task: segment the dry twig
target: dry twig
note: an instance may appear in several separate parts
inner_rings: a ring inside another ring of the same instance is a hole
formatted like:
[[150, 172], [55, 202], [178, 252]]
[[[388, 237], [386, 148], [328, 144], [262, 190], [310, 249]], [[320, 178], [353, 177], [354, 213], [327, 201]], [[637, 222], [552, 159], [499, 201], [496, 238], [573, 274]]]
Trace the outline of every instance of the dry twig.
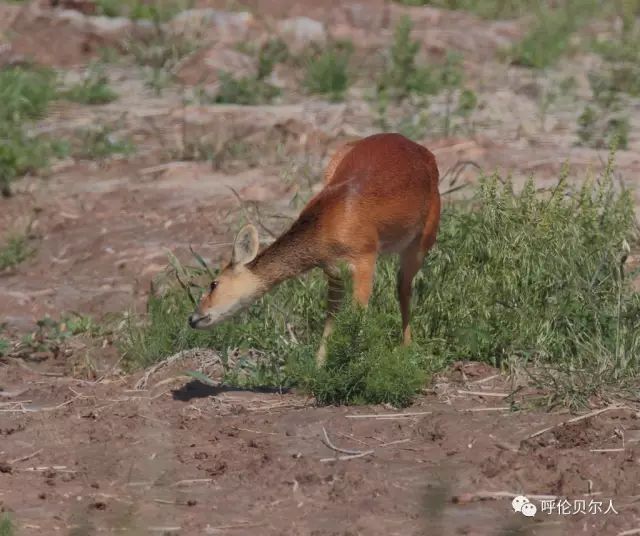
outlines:
[[425, 415], [431, 414], [431, 411], [427, 411], [423, 412], [410, 412], [406, 413], [384, 414], [366, 414], [360, 415], [356, 414], [352, 415], [346, 415], [346, 418], [362, 419], [363, 418], [371, 418], [384, 420], [385, 419], [391, 419], [415, 417]]
[[334, 451], [346, 454], [345, 456], [338, 456], [330, 458], [323, 458], [319, 461], [322, 463], [325, 463], [333, 461], [341, 461], [359, 458], [373, 454], [375, 450], [360, 451], [358, 450], [346, 449], [335, 446], [330, 440], [327, 433], [325, 427], [322, 428], [324, 437], [323, 443], [328, 447]]
[[596, 416], [607, 411], [617, 409], [621, 409], [625, 406], [612, 405], [573, 418], [543, 429], [536, 432], [528, 436], [527, 439], [533, 438], [553, 429], [558, 428], [570, 424], [572, 424], [591, 417]]

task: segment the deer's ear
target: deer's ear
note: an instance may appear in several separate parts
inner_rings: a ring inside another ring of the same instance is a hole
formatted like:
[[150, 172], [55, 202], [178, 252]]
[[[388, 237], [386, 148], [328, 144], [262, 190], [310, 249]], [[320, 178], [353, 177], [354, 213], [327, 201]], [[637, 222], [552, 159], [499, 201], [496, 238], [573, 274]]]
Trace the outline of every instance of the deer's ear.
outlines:
[[252, 261], [257, 255], [259, 248], [259, 238], [257, 229], [253, 225], [248, 224], [239, 231], [235, 239], [233, 249], [232, 264], [236, 265], [240, 264], [244, 265]]

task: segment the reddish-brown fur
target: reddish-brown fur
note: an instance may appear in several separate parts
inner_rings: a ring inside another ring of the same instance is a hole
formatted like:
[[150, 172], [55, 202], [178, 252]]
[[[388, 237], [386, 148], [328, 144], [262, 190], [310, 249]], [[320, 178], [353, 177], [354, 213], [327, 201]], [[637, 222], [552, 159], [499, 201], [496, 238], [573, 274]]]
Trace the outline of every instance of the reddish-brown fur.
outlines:
[[[328, 316], [323, 341], [332, 330], [332, 318], [342, 298], [343, 288], [337, 268], [339, 261], [345, 261], [351, 267], [354, 281], [354, 299], [363, 306], [367, 305], [372, 289], [376, 260], [380, 253], [399, 252], [401, 262], [398, 277], [398, 290], [402, 319], [404, 343], [409, 343], [411, 339], [409, 326], [411, 287], [414, 276], [420, 268], [427, 252], [435, 242], [440, 216], [439, 175], [434, 155], [427, 149], [398, 134], [378, 134], [345, 145], [338, 150], [326, 169], [324, 189], [311, 199], [291, 228], [267, 248], [244, 265], [243, 277], [249, 278], [256, 288], [250, 299], [254, 299], [285, 279], [294, 277], [314, 267], [321, 267], [327, 275], [329, 284]], [[205, 311], [215, 303], [215, 289], [203, 298], [199, 311]], [[324, 341], [318, 356], [320, 363], [325, 357]]]

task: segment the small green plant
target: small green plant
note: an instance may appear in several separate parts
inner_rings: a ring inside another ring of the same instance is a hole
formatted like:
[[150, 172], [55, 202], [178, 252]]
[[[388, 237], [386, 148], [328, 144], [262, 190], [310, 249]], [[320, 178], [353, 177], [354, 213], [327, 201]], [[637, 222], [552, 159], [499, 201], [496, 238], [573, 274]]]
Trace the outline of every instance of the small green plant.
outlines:
[[[640, 68], [637, 64], [631, 63], [626, 64], [615, 64], [608, 67], [601, 73], [590, 73], [590, 80], [591, 86], [594, 91], [594, 96], [600, 100], [604, 98], [615, 99], [618, 94], [625, 93], [635, 97], [640, 96]], [[594, 86], [598, 85], [597, 90]]]
[[554, 64], [564, 53], [569, 45], [571, 37], [582, 24], [597, 12], [599, 4], [596, 0], [568, 0], [555, 8], [544, 6], [537, 6], [537, 19], [532, 28], [519, 43], [512, 48], [509, 54], [513, 63], [527, 67], [544, 68]]
[[4, 245], [0, 245], [0, 271], [1, 271], [14, 267], [32, 255], [35, 251], [29, 244], [27, 236], [23, 234], [15, 234], [8, 237]]
[[468, 133], [472, 130], [471, 120], [470, 117], [477, 107], [478, 103], [477, 95], [471, 89], [463, 89], [458, 98], [457, 106], [455, 110], [455, 114], [463, 119]]
[[161, 26], [157, 26], [152, 36], [146, 40], [140, 41], [131, 41], [127, 43], [127, 50], [134, 58], [137, 63], [142, 66], [147, 85], [157, 95], [161, 95], [163, 90], [173, 81], [173, 70], [181, 59], [196, 49], [196, 45], [191, 41], [178, 36], [170, 35], [163, 30]]
[[261, 79], [250, 77], [235, 78], [229, 73], [223, 71], [219, 73], [220, 86], [216, 95], [212, 100], [216, 103], [226, 104], [257, 105], [255, 104], [269, 103], [280, 94], [280, 90], [265, 81]]
[[309, 92], [326, 95], [333, 100], [341, 100], [349, 84], [349, 76], [348, 71], [349, 61], [352, 51], [352, 47], [351, 43], [332, 43], [325, 49], [318, 53], [310, 55], [307, 60], [305, 79], [304, 83]]
[[54, 73], [48, 69], [36, 68], [14, 67], [0, 70], [0, 101], [2, 105], [0, 109], [0, 123], [10, 122], [14, 123], [34, 119], [38, 119], [44, 116], [49, 104], [56, 96], [56, 78]]
[[103, 125], [96, 128], [92, 128], [85, 130], [81, 133], [81, 138], [79, 150], [75, 154], [76, 157], [90, 159], [102, 159], [114, 155], [130, 155], [135, 151], [135, 147], [130, 140], [116, 133], [112, 126]]
[[[11, 345], [9, 341], [2, 337], [0, 337], [0, 357], [4, 357], [4, 356], [8, 355], [9, 351], [10, 351]], [[1, 532], [0, 532], [1, 535], [3, 533]], [[0, 527], [2, 526], [0, 523]]]
[[614, 36], [597, 40], [594, 44], [594, 50], [602, 55], [605, 60], [615, 63], [626, 62], [637, 64], [640, 59], [640, 28], [637, 23], [637, 18], [640, 13], [640, 3], [636, 0], [621, 0], [611, 3], [618, 20], [622, 20], [622, 26], [620, 31], [616, 31]]
[[285, 42], [278, 38], [272, 38], [265, 43], [260, 50], [258, 56], [258, 67], [257, 78], [261, 80], [270, 75], [276, 64], [284, 62], [289, 58], [289, 51]]
[[14, 536], [14, 527], [8, 514], [3, 514], [0, 518], [0, 536]]
[[394, 40], [390, 53], [388, 65], [378, 82], [378, 94], [386, 94], [396, 100], [401, 100], [412, 94], [421, 95], [434, 95], [443, 91], [447, 91], [447, 106], [446, 119], [452, 111], [453, 92], [463, 84], [462, 57], [454, 52], [448, 52], [442, 65], [418, 66], [416, 60], [420, 45], [419, 42], [411, 39], [412, 21], [407, 15], [399, 20], [394, 32]]
[[308, 359], [312, 349], [307, 348], [307, 358], [297, 356], [288, 364], [295, 383], [315, 396], [318, 404], [350, 404], [387, 403], [400, 407], [408, 405], [426, 380], [425, 364], [417, 347], [400, 347], [390, 331], [385, 316], [368, 315], [359, 307], [347, 306], [336, 319], [336, 330], [329, 341], [327, 362], [324, 368], [317, 370], [314, 359]]
[[118, 97], [117, 93], [109, 86], [109, 81], [103, 66], [99, 64], [92, 64], [89, 67], [82, 81], [71, 88], [62, 92], [62, 96], [68, 100], [84, 104], [105, 104], [116, 100]]
[[613, 84], [610, 76], [590, 72], [589, 79], [593, 95], [593, 102], [586, 105], [578, 120], [577, 136], [580, 144], [597, 148], [605, 148], [611, 146], [614, 142], [619, 149], [626, 149], [628, 145], [628, 137], [631, 128], [627, 114], [624, 113], [620, 87]]
[[58, 151], [59, 145], [27, 134], [26, 130], [28, 121], [43, 117], [51, 100], [56, 97], [56, 78], [53, 72], [45, 69], [14, 67], [0, 70], [0, 128], [0, 188], [4, 196], [10, 195], [10, 182], [17, 177], [45, 166], [50, 156]]
[[378, 92], [390, 92], [397, 98], [403, 98], [412, 93], [425, 94], [436, 94], [439, 88], [431, 73], [427, 68], [416, 66], [416, 56], [420, 47], [419, 42], [411, 39], [412, 22], [408, 16], [403, 16], [398, 23], [394, 32], [394, 41], [390, 51], [389, 64], [378, 83]]
[[110, 17], [127, 17], [136, 20], [147, 20], [157, 23], [161, 23], [166, 22], [172, 18], [181, 11], [190, 7], [193, 2], [189, 2], [185, 0], [163, 0], [151, 2], [146, 2], [142, 0], [96, 0], [96, 6], [99, 14]]
[[45, 167], [52, 156], [62, 156], [66, 150], [65, 143], [58, 141], [49, 141], [42, 137], [28, 135], [20, 124], [11, 122], [0, 123], [0, 189], [3, 195], [9, 196], [11, 192], [10, 187], [11, 181], [27, 173], [36, 171]]
[[[400, 132], [413, 139], [418, 139], [424, 136], [428, 130], [440, 129], [445, 136], [464, 125], [469, 132], [472, 127], [471, 116], [477, 105], [477, 97], [473, 91], [463, 87], [464, 79], [461, 54], [449, 51], [441, 64], [424, 67], [417, 66], [415, 61], [419, 43], [410, 39], [411, 20], [404, 16], [396, 26], [395, 39], [391, 50], [390, 63], [378, 83], [375, 102], [379, 125], [382, 130], [392, 130]], [[399, 120], [389, 121], [386, 116], [391, 103], [401, 104], [409, 96], [413, 97], [409, 102], [415, 107]], [[426, 95], [434, 95], [443, 92], [445, 99], [443, 112], [430, 112]]]
[[[85, 335], [89, 337], [96, 337], [101, 336], [108, 332], [104, 327], [96, 324], [88, 317], [74, 313], [64, 317], [58, 321], [47, 316], [37, 321], [37, 329], [23, 336], [11, 345], [11, 353], [15, 356], [27, 356], [37, 352], [46, 352], [58, 355], [63, 352], [70, 339], [78, 335]], [[84, 368], [85, 371], [92, 366], [90, 358], [84, 354], [84, 367], [73, 367], [77, 370]]]
[[123, 16], [124, 12], [124, 4], [122, 0], [96, 0], [95, 4], [98, 14], [109, 17], [116, 17]]

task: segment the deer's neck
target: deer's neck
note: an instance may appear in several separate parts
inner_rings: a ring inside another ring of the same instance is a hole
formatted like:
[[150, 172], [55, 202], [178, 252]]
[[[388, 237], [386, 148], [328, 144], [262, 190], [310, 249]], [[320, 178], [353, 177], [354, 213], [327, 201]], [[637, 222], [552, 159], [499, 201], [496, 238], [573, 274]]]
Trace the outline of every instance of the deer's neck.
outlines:
[[276, 241], [266, 248], [251, 262], [247, 266], [263, 283], [265, 290], [267, 290], [283, 281], [303, 274], [321, 263], [321, 257], [318, 250], [315, 229], [318, 219], [312, 215], [302, 215], [292, 226], [289, 230], [279, 237]]

